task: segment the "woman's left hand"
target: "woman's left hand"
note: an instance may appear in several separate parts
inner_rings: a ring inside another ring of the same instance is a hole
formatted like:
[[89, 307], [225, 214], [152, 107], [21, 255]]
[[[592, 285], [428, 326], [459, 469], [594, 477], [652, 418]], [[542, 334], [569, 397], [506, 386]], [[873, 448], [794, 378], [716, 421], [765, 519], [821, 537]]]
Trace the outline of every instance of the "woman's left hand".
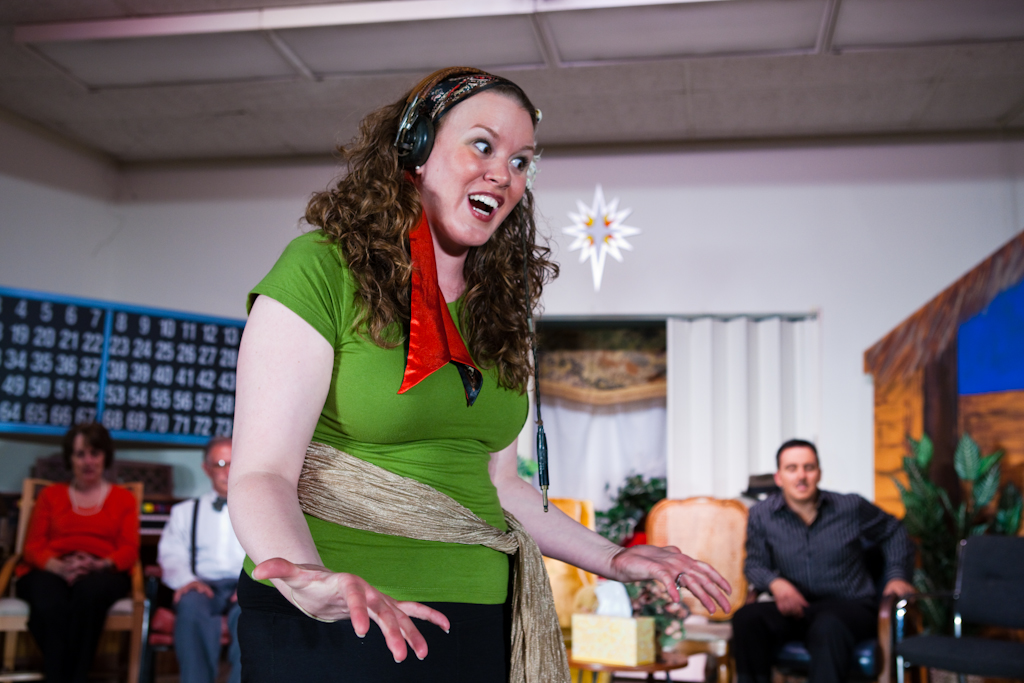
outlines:
[[655, 579], [661, 582], [674, 600], [680, 600], [678, 587], [686, 587], [710, 613], [716, 612], [716, 602], [726, 614], [730, 612], [730, 604], [726, 595], [731, 595], [732, 587], [712, 566], [683, 554], [674, 546], [662, 547], [640, 545], [620, 550], [610, 561], [614, 576], [607, 577], [621, 581], [635, 581]]
[[540, 493], [528, 483], [519, 478], [517, 470], [517, 445], [514, 441], [503, 450], [492, 454], [489, 471], [504, 509], [510, 511], [526, 528], [545, 555], [611, 579], [625, 582], [655, 579], [663, 583], [672, 599], [679, 600], [679, 586], [686, 587], [713, 614], [716, 610], [716, 602], [727, 614], [731, 609], [726, 597], [732, 590], [728, 582], [711, 566], [682, 554], [678, 548], [640, 545], [624, 549], [615, 545], [554, 507], [548, 514], [543, 511]]

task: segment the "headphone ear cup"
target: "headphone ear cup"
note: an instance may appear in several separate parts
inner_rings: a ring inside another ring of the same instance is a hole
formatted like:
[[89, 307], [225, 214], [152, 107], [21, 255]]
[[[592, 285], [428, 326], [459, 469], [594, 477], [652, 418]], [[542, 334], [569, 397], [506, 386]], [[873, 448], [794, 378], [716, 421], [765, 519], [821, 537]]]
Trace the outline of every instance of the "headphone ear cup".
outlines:
[[434, 138], [434, 129], [432, 121], [426, 116], [418, 116], [409, 131], [406, 138], [410, 146], [409, 153], [402, 158], [403, 165], [407, 168], [414, 168], [425, 163], [432, 149]]

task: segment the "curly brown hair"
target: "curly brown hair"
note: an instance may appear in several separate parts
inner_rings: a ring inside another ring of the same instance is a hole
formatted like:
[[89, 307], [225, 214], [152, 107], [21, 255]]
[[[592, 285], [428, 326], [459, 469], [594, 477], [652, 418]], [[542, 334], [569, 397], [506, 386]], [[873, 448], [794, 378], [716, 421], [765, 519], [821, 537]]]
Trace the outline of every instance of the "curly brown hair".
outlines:
[[[313, 194], [305, 213], [305, 221], [320, 228], [340, 247], [358, 287], [356, 301], [359, 312], [355, 325], [380, 347], [392, 349], [405, 341], [409, 325], [412, 265], [408, 236], [421, 217], [420, 194], [400, 162], [394, 142], [407, 97], [400, 100], [376, 110], [362, 120], [359, 134], [350, 145], [337, 148], [349, 170], [331, 189]], [[462, 331], [472, 357], [483, 368], [497, 367], [498, 385], [524, 393], [531, 368], [531, 340], [524, 294], [524, 271], [528, 278], [531, 311], [537, 307], [544, 285], [558, 276], [558, 265], [549, 260], [550, 250], [546, 244], [538, 244], [532, 192], [528, 189], [522, 199], [484, 246], [470, 248], [464, 267], [466, 286], [460, 318]], [[532, 115], [533, 106], [519, 88], [500, 85], [490, 89], [513, 99]], [[528, 253], [528, 264], [524, 270], [524, 255]]]

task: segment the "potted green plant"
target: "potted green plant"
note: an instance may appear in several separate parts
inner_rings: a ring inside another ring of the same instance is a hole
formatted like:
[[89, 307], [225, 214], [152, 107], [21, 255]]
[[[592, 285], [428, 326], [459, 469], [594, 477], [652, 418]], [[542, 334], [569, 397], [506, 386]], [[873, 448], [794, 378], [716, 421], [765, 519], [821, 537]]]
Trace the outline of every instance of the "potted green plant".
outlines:
[[[657, 502], [665, 498], [667, 490], [665, 478], [657, 477], [649, 479], [640, 474], [630, 474], [619, 488], [613, 500], [613, 506], [606, 511], [596, 511], [597, 532], [619, 545], [633, 533], [637, 525]], [[607, 492], [611, 485], [606, 485], [605, 489]]]
[[[622, 544], [637, 531], [640, 524], [654, 505], [666, 497], [666, 479], [657, 477], [648, 479], [638, 474], [631, 474], [617, 491], [611, 509], [596, 512], [598, 532], [618, 544]], [[686, 634], [682, 622], [689, 613], [683, 604], [671, 600], [665, 587], [659, 581], [643, 581], [626, 584], [632, 603], [635, 616], [649, 616], [654, 618], [656, 636], [660, 658], [667, 652], [676, 651]]]
[[[954, 507], [947, 492], [928, 478], [935, 448], [927, 434], [919, 441], [909, 438], [911, 454], [903, 459], [903, 469], [908, 479], [907, 486], [895, 478], [905, 509], [904, 525], [918, 545], [919, 567], [915, 570], [914, 585], [919, 591], [929, 593], [953, 591], [959, 542], [969, 536], [985, 534], [1015, 535], [1020, 527], [1024, 503], [1020, 492], [1011, 482], [1000, 488], [1000, 461], [1005, 453], [999, 451], [983, 456], [978, 445], [970, 435], [965, 433], [958, 444], [954, 456], [954, 466], [962, 496], [961, 502]], [[921, 600], [923, 627], [927, 632], [944, 633], [952, 632], [948, 601]]]

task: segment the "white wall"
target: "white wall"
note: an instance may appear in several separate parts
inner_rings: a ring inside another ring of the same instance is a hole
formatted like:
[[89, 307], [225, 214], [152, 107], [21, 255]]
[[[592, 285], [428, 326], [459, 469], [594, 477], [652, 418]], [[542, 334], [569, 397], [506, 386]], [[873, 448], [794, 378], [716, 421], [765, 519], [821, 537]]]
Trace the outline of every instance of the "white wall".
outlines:
[[[563, 275], [544, 293], [547, 313], [569, 315], [798, 312], [819, 309], [822, 317], [822, 452], [826, 486], [872, 495], [872, 387], [862, 371], [862, 352], [909, 314], [1023, 228], [1020, 207], [1024, 202], [1024, 141], [770, 148], [645, 151], [622, 153], [548, 153], [542, 161], [536, 189], [542, 220], [552, 234]], [[246, 294], [295, 234], [309, 193], [326, 185], [337, 171], [330, 161], [193, 168], [135, 169], [113, 173], [108, 165], [0, 122], [0, 145], [6, 159], [0, 166], [0, 285], [72, 294], [240, 318]], [[607, 196], [634, 210], [627, 223], [642, 229], [624, 263], [608, 262], [601, 293], [594, 294], [588, 265], [580, 265], [561, 231], [578, 199], [588, 204], [599, 181]], [[49, 178], [34, 159], [68, 157], [80, 168], [91, 169], [90, 183], [71, 182], [66, 173], [71, 161], [54, 164]], [[23, 473], [11, 472], [0, 466], [0, 489], [12, 490]]]
[[821, 445], [825, 486], [873, 495], [872, 387], [863, 370], [862, 352], [897, 324], [1024, 227], [1024, 142], [1006, 142], [841, 146], [576, 156], [548, 155], [538, 179], [539, 205], [553, 227], [565, 226], [578, 198], [589, 205], [595, 184], [601, 182], [607, 199], [620, 198], [620, 207], [634, 209], [627, 223], [643, 230], [621, 264], [608, 260], [600, 294], [594, 294], [588, 266], [578, 264], [564, 236], [556, 234], [563, 274], [545, 293], [547, 311], [554, 314], [795, 312], [819, 309], [822, 321], [822, 406]]

